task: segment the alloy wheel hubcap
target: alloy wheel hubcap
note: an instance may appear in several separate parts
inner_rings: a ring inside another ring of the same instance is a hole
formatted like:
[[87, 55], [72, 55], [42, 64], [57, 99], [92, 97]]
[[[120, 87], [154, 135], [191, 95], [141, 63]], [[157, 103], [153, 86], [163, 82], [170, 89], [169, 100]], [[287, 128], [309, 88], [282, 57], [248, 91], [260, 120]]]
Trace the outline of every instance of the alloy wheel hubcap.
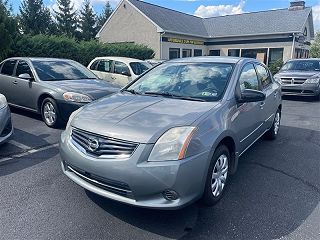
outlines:
[[45, 102], [44, 109], [44, 113], [45, 121], [49, 124], [51, 125], [52, 124], [56, 121], [56, 114], [55, 109], [52, 103], [51, 102], [47, 102], [46, 104]]
[[213, 197], [218, 197], [222, 192], [225, 186], [227, 178], [228, 172], [228, 160], [227, 156], [223, 154], [218, 159], [213, 169], [211, 185], [213, 195], [215, 196]]
[[279, 112], [277, 113], [276, 114], [274, 125], [274, 131], [275, 135], [277, 135], [280, 127], [280, 113]]

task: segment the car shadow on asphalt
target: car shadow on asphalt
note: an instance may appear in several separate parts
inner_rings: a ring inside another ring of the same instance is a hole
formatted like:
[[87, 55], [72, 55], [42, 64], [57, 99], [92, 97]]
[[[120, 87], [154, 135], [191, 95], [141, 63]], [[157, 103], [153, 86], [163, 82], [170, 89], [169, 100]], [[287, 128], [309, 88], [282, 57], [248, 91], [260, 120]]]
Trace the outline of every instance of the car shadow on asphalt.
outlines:
[[299, 96], [291, 95], [293, 96], [289, 95], [283, 95], [282, 98], [284, 100], [296, 101], [303, 102], [316, 102], [318, 101], [315, 97], [311, 96]]
[[320, 176], [320, 163], [318, 159], [320, 152], [320, 132], [305, 129], [282, 126], [279, 138], [275, 141], [260, 140], [241, 157], [237, 173], [231, 177], [228, 187], [222, 200], [213, 207], [203, 207], [199, 202], [180, 210], [166, 211], [143, 209], [129, 206], [109, 200], [87, 191], [87, 196], [97, 205], [113, 216], [138, 228], [166, 237], [176, 239], [180, 238], [191, 239], [276, 239], [289, 234], [296, 230], [308, 217], [320, 202], [320, 184], [318, 180]]

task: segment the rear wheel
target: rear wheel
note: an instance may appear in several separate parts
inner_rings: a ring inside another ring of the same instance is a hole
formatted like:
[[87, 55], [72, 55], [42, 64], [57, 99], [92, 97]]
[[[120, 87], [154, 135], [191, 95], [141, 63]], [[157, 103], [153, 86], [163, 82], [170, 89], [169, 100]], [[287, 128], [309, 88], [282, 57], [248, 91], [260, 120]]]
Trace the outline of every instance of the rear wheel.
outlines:
[[271, 128], [266, 132], [265, 137], [270, 140], [275, 140], [277, 138], [279, 131], [280, 127], [281, 115], [280, 109], [278, 109], [275, 115], [275, 117]]
[[222, 197], [228, 182], [229, 173], [230, 159], [230, 153], [227, 147], [221, 144], [216, 150], [213, 157], [209, 167], [204, 193], [202, 199], [203, 203], [208, 206], [215, 205]]
[[62, 122], [58, 108], [56, 102], [51, 98], [47, 98], [43, 100], [41, 107], [41, 112], [42, 118], [46, 125], [53, 128], [56, 128], [60, 126]]

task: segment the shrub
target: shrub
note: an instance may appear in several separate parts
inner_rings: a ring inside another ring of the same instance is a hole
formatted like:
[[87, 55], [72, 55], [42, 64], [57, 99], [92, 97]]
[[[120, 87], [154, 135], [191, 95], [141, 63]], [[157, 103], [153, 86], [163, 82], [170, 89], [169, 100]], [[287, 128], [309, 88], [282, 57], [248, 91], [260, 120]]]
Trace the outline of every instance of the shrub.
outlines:
[[57, 36], [37, 35], [33, 36], [23, 35], [14, 43], [10, 56], [29, 57], [46, 57], [65, 58], [72, 59], [81, 63], [86, 66], [88, 65], [90, 61], [96, 57], [103, 56], [119, 56], [136, 58], [144, 60], [145, 59], [152, 58], [154, 51], [146, 46], [130, 43], [119, 43], [115, 44], [101, 43], [95, 40], [78, 42], [74, 39], [63, 36]]
[[283, 65], [284, 64], [282, 60], [283, 59], [278, 59], [278, 60], [272, 63], [269, 67], [270, 70], [272, 74], [276, 74]]

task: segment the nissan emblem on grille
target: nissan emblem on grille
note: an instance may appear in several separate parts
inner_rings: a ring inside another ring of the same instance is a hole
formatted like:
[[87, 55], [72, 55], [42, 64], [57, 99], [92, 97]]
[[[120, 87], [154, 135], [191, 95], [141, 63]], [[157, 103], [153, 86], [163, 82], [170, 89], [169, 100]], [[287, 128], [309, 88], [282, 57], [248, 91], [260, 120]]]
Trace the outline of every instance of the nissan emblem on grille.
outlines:
[[87, 143], [88, 147], [88, 151], [89, 150], [93, 152], [95, 152], [99, 147], [99, 141], [97, 139], [93, 138], [89, 138]]

